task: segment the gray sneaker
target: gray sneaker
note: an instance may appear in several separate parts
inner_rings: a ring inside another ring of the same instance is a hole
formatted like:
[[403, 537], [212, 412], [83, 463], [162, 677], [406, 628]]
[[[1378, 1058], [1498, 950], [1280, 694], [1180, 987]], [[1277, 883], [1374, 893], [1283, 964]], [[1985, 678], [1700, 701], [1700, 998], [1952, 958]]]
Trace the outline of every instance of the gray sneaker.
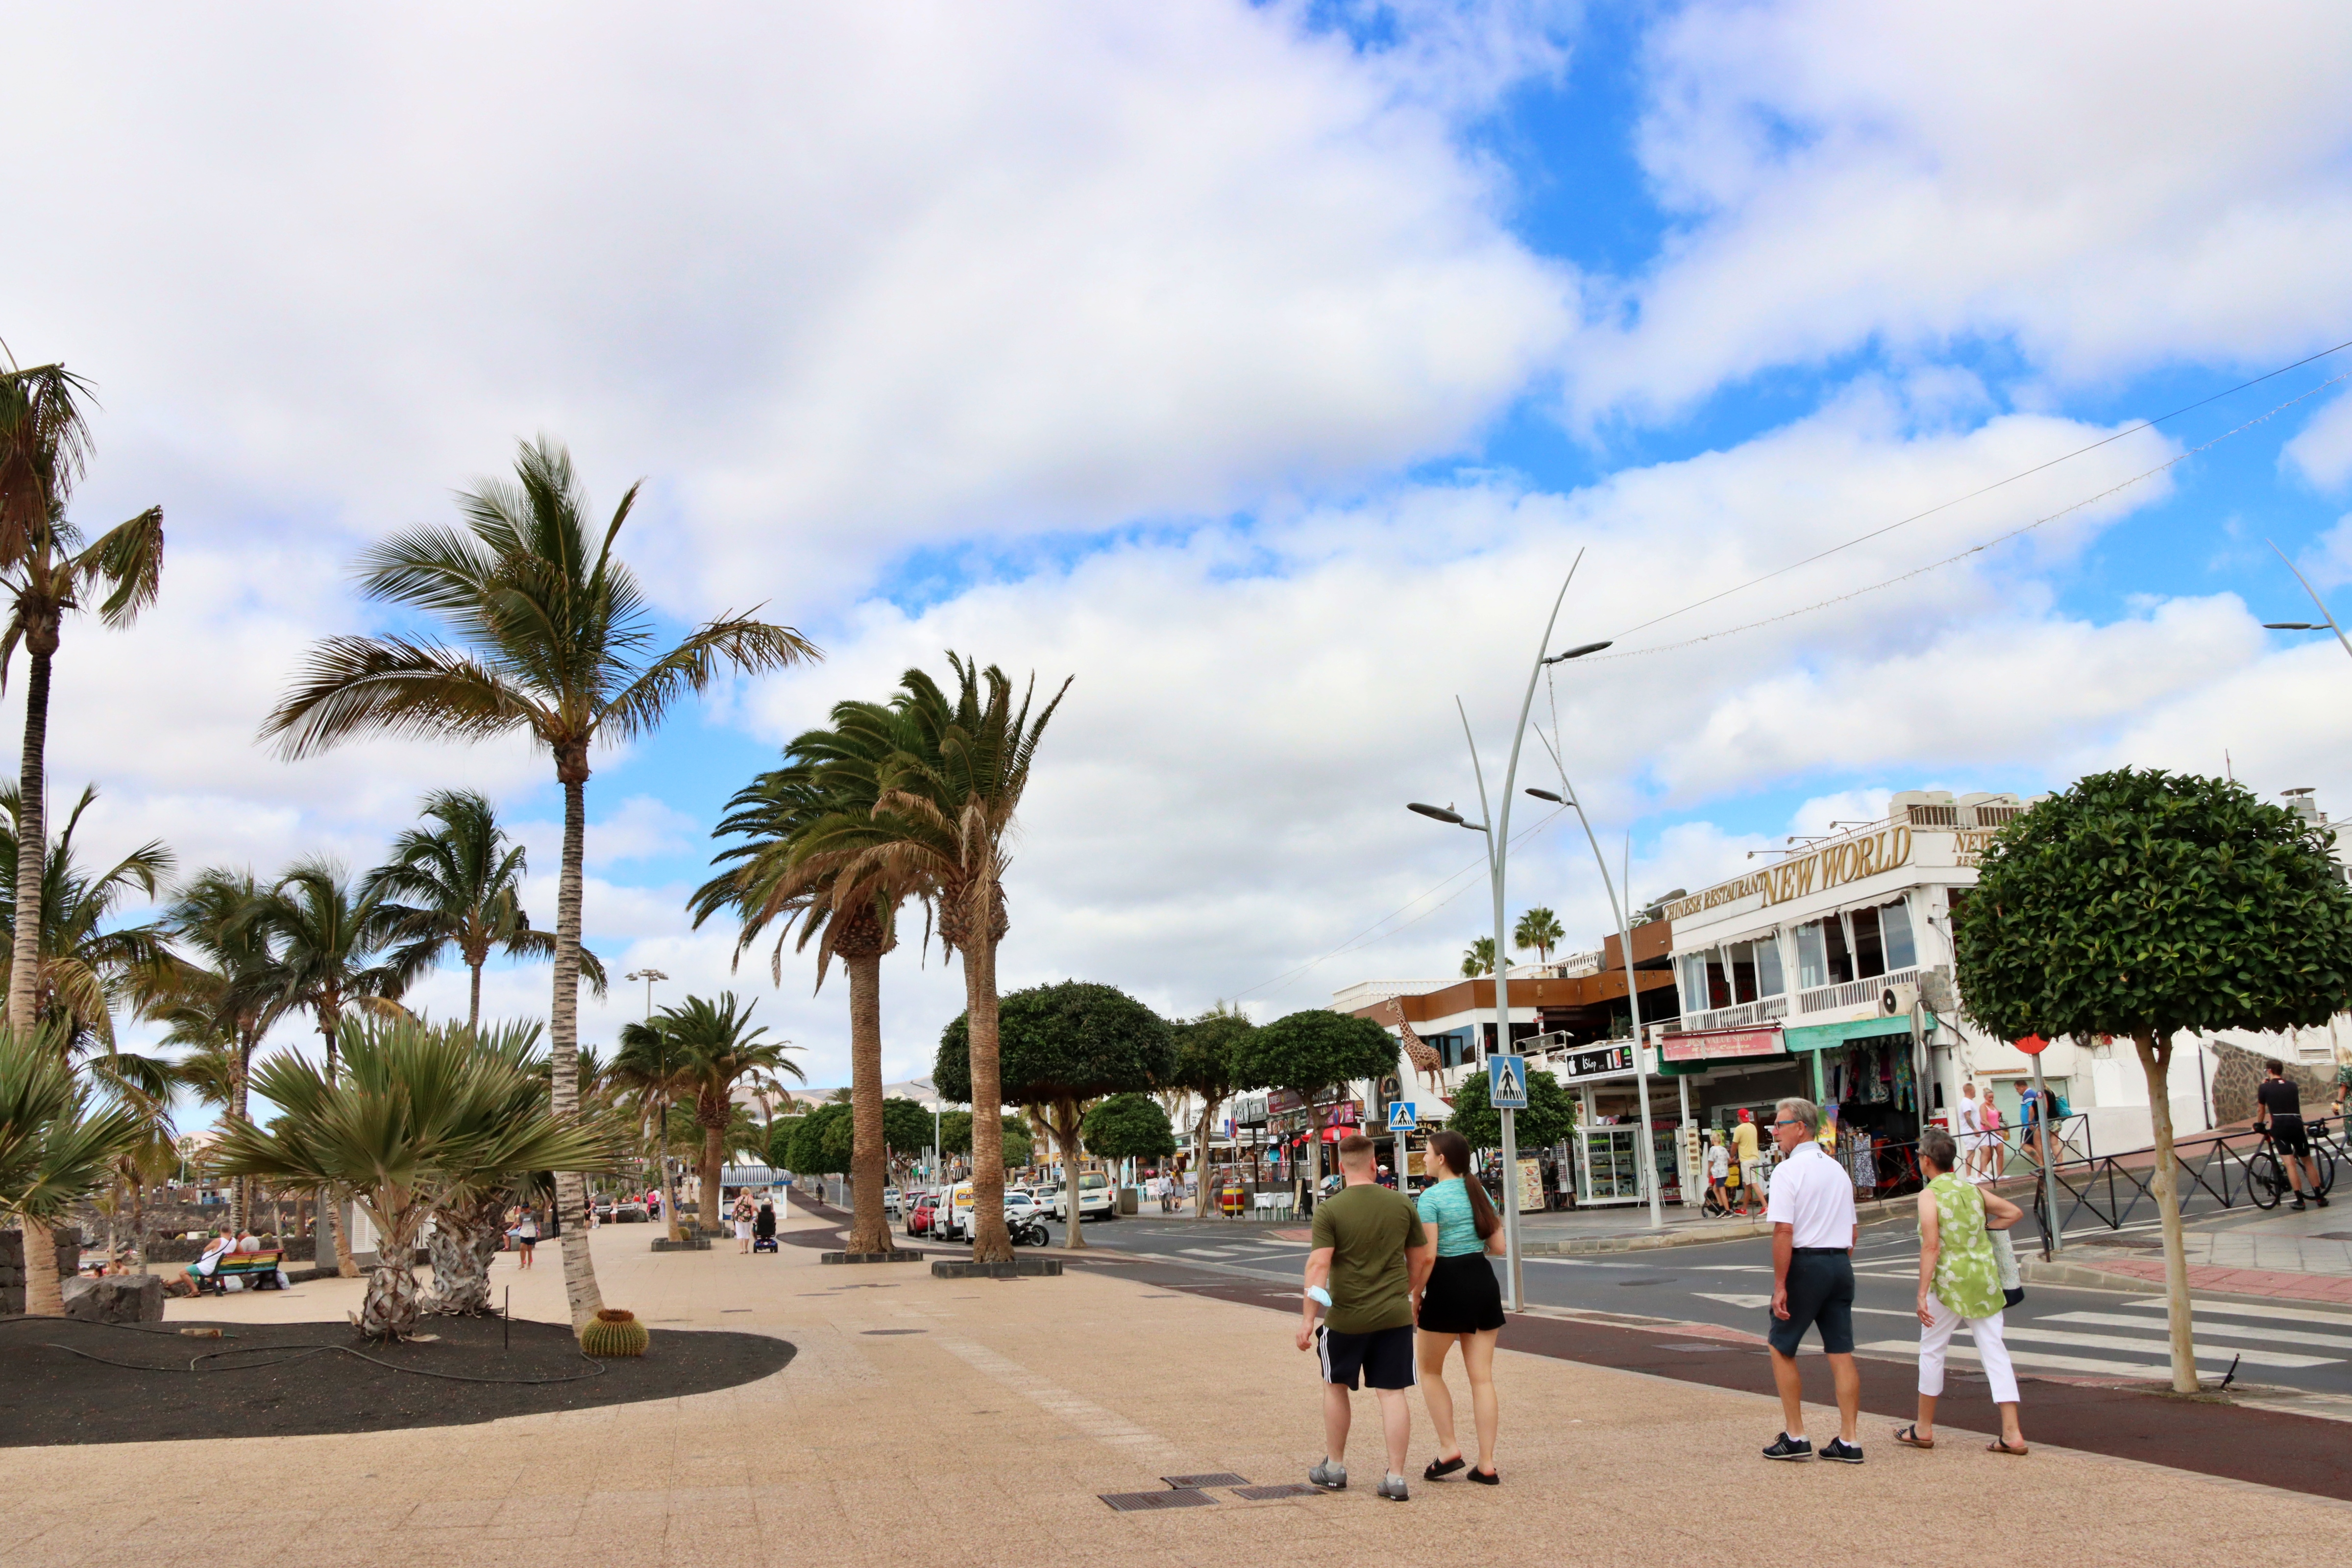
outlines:
[[1391, 1474], [1385, 1476], [1377, 1488], [1377, 1496], [1382, 1500], [1402, 1501], [1410, 1500], [1405, 1479], [1400, 1475]]
[[1307, 1479], [1310, 1483], [1319, 1488], [1329, 1490], [1346, 1489], [1348, 1482], [1344, 1464], [1332, 1461], [1328, 1458], [1309, 1469]]

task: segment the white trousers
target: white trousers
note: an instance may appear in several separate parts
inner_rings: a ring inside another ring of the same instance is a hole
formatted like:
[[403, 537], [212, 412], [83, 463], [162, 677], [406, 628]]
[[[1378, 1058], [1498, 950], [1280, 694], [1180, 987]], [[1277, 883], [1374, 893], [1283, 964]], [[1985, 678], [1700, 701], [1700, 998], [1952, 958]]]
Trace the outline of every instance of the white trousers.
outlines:
[[1922, 1328], [1920, 1338], [1918, 1393], [1937, 1397], [1943, 1393], [1947, 1348], [1955, 1331], [1965, 1323], [1969, 1329], [1995, 1404], [2016, 1403], [2020, 1398], [2015, 1374], [2002, 1338], [2002, 1315], [1999, 1310], [1985, 1318], [1965, 1319], [1931, 1294], [1927, 1304], [1934, 1323]]

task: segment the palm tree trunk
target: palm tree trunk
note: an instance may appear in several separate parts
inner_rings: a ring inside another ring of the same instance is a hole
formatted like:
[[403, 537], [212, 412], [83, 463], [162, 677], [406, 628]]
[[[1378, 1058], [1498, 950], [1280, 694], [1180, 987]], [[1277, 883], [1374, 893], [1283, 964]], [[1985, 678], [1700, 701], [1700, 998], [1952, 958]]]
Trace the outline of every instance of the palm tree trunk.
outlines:
[[[348, 1189], [334, 1187], [322, 1194], [319, 1207], [321, 1246], [313, 1253], [317, 1262], [326, 1263], [331, 1247], [333, 1267], [339, 1279], [358, 1278], [359, 1270], [352, 1246], [348, 1216], [352, 1211]], [[329, 1079], [335, 1078], [340, 1020], [338, 1002], [331, 997], [320, 1005], [320, 1027], [325, 1038], [325, 1056]], [[384, 1238], [379, 1236], [379, 1249], [384, 1245]]]
[[[35, 629], [27, 640], [30, 661], [21, 763], [16, 892], [6, 1023], [17, 1034], [28, 1034], [35, 1028], [46, 846], [44, 805], [46, 727], [55, 632]], [[26, 1315], [54, 1317], [63, 1316], [60, 1283], [55, 1267], [55, 1247], [49, 1228], [27, 1215], [23, 1220]]]
[[879, 1010], [879, 968], [882, 955], [877, 952], [845, 957], [850, 994], [853, 1121], [853, 1217], [845, 1249], [854, 1253], [882, 1253], [893, 1250], [882, 1196], [887, 1182]]
[[[582, 925], [582, 889], [584, 851], [584, 785], [588, 772], [583, 750], [578, 756], [559, 752], [558, 772], [565, 792], [564, 836], [559, 888], [551, 1033], [552, 1065], [551, 1109], [558, 1119], [576, 1119], [580, 1110], [577, 1041], [577, 1022]], [[576, 1334], [593, 1321], [603, 1304], [591, 1256], [583, 1178], [577, 1173], [557, 1173], [555, 1178], [565, 1286], [572, 1323]]]
[[470, 978], [468, 1025], [469, 1031], [478, 1029], [480, 1007], [483, 963], [469, 963]]
[[723, 1103], [715, 1110], [706, 1103], [698, 1103], [698, 1110], [704, 1129], [699, 1212], [702, 1229], [708, 1235], [718, 1235], [721, 1228], [720, 1178], [724, 1157], [725, 1115], [726, 1107]]
[[394, 1342], [413, 1336], [424, 1300], [412, 1262], [415, 1241], [414, 1227], [396, 1233], [380, 1226], [378, 1261], [370, 1273], [357, 1327], [364, 1337]]
[[1003, 1216], [1004, 1181], [998, 998], [995, 976], [996, 938], [988, 911], [974, 921], [970, 944], [963, 949], [972, 1101], [972, 1180], [974, 1190], [974, 1261], [1010, 1262], [1013, 1255]]
[[[248, 1085], [250, 1058], [255, 1044], [240, 1030], [237, 1039], [238, 1052], [236, 1076], [232, 1086], [231, 1112], [240, 1121], [247, 1119], [249, 1103]], [[239, 1177], [235, 1179], [232, 1195], [232, 1222], [241, 1232], [249, 1220], [254, 1178]]]
[[491, 1311], [488, 1271], [503, 1238], [499, 1224], [508, 1194], [502, 1192], [464, 1211], [444, 1210], [437, 1214], [426, 1241], [434, 1275], [434, 1292], [425, 1309], [437, 1314], [482, 1316]]

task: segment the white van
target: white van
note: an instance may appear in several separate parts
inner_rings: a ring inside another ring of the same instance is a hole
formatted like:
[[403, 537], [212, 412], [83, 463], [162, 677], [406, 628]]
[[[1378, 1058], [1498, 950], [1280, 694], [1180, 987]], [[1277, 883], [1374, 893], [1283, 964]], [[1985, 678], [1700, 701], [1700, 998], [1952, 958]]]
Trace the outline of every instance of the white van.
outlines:
[[[1078, 1179], [1077, 1201], [1081, 1220], [1116, 1217], [1118, 1211], [1118, 1194], [1106, 1175], [1100, 1173], [1084, 1173]], [[1055, 1219], [1067, 1221], [1068, 1194], [1066, 1186], [1057, 1185], [1053, 1189], [1052, 1212]]]

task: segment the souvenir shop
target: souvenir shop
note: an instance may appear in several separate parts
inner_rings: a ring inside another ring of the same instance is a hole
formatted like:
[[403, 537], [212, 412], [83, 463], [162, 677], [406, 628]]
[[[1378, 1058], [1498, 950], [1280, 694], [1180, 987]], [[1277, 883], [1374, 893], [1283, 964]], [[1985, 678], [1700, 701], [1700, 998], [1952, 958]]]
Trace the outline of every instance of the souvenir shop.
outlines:
[[1834, 1139], [1833, 1152], [1850, 1171], [1858, 1194], [1889, 1196], [1916, 1188], [1916, 1142], [1919, 1132], [1918, 1054], [1906, 1016], [1787, 1029], [1783, 1037], [1791, 1050], [1811, 1059], [1811, 1096], [1822, 1105], [1827, 1123], [1823, 1139]]

